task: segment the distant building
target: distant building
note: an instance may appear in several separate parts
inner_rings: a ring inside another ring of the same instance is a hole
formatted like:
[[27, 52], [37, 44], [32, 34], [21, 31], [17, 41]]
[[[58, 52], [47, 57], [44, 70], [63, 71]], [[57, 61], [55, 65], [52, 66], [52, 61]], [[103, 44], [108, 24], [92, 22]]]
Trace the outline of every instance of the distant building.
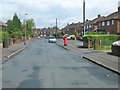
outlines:
[[49, 36], [57, 33], [61, 31], [60, 30], [59, 28], [55, 29], [57, 28], [55, 27], [51, 28], [44, 28], [40, 30], [40, 36], [43, 37]]
[[65, 34], [74, 34], [74, 36], [76, 32], [78, 32], [80, 36], [82, 34], [83, 30], [83, 23], [78, 22], [78, 23], [67, 24], [62, 30], [64, 33]]

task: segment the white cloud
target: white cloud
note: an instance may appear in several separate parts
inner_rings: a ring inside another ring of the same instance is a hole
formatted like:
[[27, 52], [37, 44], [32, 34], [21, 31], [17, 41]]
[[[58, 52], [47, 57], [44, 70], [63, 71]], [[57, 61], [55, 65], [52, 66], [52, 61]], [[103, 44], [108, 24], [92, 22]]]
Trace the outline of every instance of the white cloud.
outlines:
[[[37, 25], [37, 27], [42, 27], [49, 26], [51, 24], [55, 25], [55, 18], [58, 18], [59, 23], [58, 21], [60, 27], [66, 25], [66, 23], [73, 22], [81, 21], [82, 23], [82, 12], [83, 0], [24, 0], [20, 1], [16, 0], [1, 0], [0, 3], [0, 11], [2, 11], [2, 14], [0, 14], [1, 19], [5, 20], [12, 19], [13, 14], [15, 13], [19, 14], [18, 15], [21, 19], [25, 19], [25, 13], [29, 13], [28, 14], [27, 18], [31, 18], [35, 19], [35, 21]], [[115, 1], [109, 0], [86, 0], [86, 18], [91, 19], [95, 18], [99, 14], [103, 15], [107, 15], [117, 10], [118, 2], [120, 0], [113, 0]]]

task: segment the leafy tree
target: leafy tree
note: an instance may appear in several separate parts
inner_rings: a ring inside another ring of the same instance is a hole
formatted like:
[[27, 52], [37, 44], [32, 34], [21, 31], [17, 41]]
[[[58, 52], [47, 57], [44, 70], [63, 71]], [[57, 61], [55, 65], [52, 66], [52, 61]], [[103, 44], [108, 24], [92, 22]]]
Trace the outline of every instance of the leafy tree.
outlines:
[[[21, 35], [24, 35], [20, 33], [22, 33], [22, 27], [21, 22], [16, 13], [15, 13], [12, 20], [8, 20], [7, 23], [7, 27], [3, 30], [6, 31], [10, 34], [10, 36], [13, 38], [17, 38], [21, 36], [22, 37]], [[18, 33], [19, 31], [20, 35]]]
[[34, 33], [33, 28], [34, 30], [35, 24], [33, 19], [29, 19], [27, 20], [26, 21], [26, 28], [27, 36], [31, 35], [29, 36], [32, 37], [33, 37]]
[[22, 31], [14, 31], [16, 32], [12, 32], [11, 37], [14, 38], [18, 39], [22, 39], [23, 34]]
[[2, 41], [7, 40], [5, 39], [9, 38], [9, 33], [4, 31], [1, 32], [2, 34], [1, 33], [2, 37]]
[[14, 30], [13, 21], [12, 20], [8, 20], [7, 22], [7, 26], [5, 31], [7, 31], [10, 35]]
[[16, 13], [15, 14], [13, 17], [13, 21], [14, 31], [18, 31], [22, 29], [21, 24], [21, 22]]
[[75, 35], [78, 40], [79, 38], [79, 33], [77, 32], [76, 31]]

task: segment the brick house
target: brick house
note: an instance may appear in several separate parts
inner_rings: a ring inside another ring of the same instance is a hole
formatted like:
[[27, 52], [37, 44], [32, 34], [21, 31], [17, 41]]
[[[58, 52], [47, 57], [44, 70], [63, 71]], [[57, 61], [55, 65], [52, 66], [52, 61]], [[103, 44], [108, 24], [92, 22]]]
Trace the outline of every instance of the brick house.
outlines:
[[92, 21], [90, 20], [86, 20], [85, 25], [85, 31], [92, 31], [93, 30], [92, 25]]
[[83, 23], [78, 22], [78, 23], [67, 24], [62, 30], [64, 33], [65, 35], [65, 33], [68, 34], [75, 34], [76, 32], [80, 33], [78, 34], [81, 35], [83, 30]]
[[98, 22], [100, 20], [104, 19], [106, 17], [98, 15], [98, 17], [92, 20], [87, 20], [85, 23], [85, 30], [89, 32], [90, 31], [94, 31], [98, 29], [97, 21]]
[[42, 29], [36, 28], [34, 30], [35, 36], [34, 34], [35, 37], [40, 36], [40, 30]]
[[97, 22], [98, 27], [100, 30], [104, 30], [108, 33], [113, 34], [120, 34], [120, 5], [118, 8], [118, 11], [115, 12], [110, 14], [111, 15], [106, 16], [105, 18], [98, 21]]
[[56, 27], [52, 27], [54, 28], [44, 28], [40, 30], [40, 35], [43, 37], [49, 36], [54, 34], [60, 32], [60, 29], [58, 27], [56, 32]]

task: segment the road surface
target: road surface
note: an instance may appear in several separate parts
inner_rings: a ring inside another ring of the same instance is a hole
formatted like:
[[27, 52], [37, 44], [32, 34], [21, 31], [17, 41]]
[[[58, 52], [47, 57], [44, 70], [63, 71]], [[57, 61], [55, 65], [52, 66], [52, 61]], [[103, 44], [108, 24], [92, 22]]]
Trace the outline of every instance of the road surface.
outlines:
[[53, 43], [47, 43], [49, 42], [45, 39], [39, 39], [29, 47], [15, 56], [11, 58], [6, 62], [2, 65], [2, 87], [5, 88], [118, 88], [118, 75], [112, 72], [94, 64], [72, 52], [69, 52], [69, 50], [66, 50], [60, 47]]

